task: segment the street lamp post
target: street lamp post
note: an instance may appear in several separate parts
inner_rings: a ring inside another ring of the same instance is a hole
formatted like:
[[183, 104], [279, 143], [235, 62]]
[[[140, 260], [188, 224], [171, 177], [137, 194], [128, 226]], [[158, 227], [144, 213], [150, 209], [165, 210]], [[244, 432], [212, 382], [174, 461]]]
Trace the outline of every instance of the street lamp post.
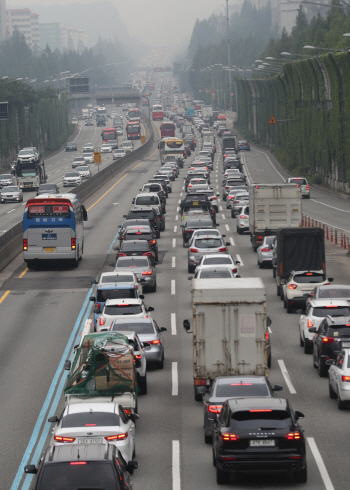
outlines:
[[[227, 17], [226, 15], [227, 25], [227, 41], [228, 61], [228, 67], [232, 66], [231, 65], [230, 56], [230, 45], [229, 26], [229, 15], [228, 4], [228, 0], [226, 0], [226, 11]], [[232, 106], [232, 99], [231, 95], [232, 91], [231, 86], [231, 73], [230, 71], [228, 72], [229, 76], [229, 92], [230, 90], [229, 100], [231, 104], [231, 108]]]

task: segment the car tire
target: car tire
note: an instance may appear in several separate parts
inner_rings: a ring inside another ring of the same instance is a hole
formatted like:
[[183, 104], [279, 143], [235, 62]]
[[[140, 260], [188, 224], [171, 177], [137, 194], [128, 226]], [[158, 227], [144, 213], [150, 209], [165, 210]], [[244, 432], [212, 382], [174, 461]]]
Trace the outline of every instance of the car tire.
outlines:
[[299, 342], [301, 347], [304, 347], [305, 345], [305, 343], [303, 339], [302, 338], [301, 334], [299, 334]]
[[281, 289], [279, 285], [277, 285], [276, 293], [278, 297], [279, 296], [281, 295]]
[[192, 273], [196, 270], [195, 269], [193, 266], [189, 265], [188, 266], [188, 273]]
[[257, 250], [258, 247], [253, 247], [253, 250], [256, 254]]
[[295, 482], [300, 483], [306, 483], [307, 481], [307, 467], [305, 462], [305, 467], [301, 470], [293, 472], [293, 478]]
[[138, 383], [140, 391], [140, 394], [147, 394], [147, 374], [144, 375], [146, 376], [140, 377], [142, 376], [138, 376]]
[[212, 435], [208, 435], [204, 433], [204, 440], [206, 444], [212, 444]]
[[320, 359], [318, 361], [318, 373], [320, 377], [326, 377], [328, 373], [328, 369], [327, 366], [323, 366]]
[[237, 227], [237, 231], [239, 235], [243, 235], [243, 230], [242, 230], [238, 228]]
[[339, 393], [338, 391], [337, 398], [337, 405], [339, 410], [343, 410], [346, 409], [347, 404], [346, 402], [341, 400], [340, 397]]
[[257, 263], [259, 268], [262, 269], [263, 268], [263, 264], [258, 261]]
[[213, 447], [212, 454], [212, 458], [213, 466], [216, 467], [216, 460], [214, 450], [214, 449]]
[[330, 381], [329, 383], [329, 397], [332, 399], [337, 399], [337, 394], [333, 389], [331, 386]]
[[288, 299], [284, 301], [286, 301], [286, 309], [288, 314], [289, 314], [293, 313], [294, 309], [292, 305], [290, 303]]
[[151, 291], [155, 293], [157, 290], [157, 281], [154, 286], [150, 288]]
[[216, 468], [216, 480], [217, 484], [221, 485], [222, 484], [226, 484], [230, 482], [230, 473], [227, 473], [221, 470], [217, 467]]
[[273, 267], [273, 278], [276, 278], [276, 269], [277, 268]]
[[272, 358], [271, 353], [268, 357], [268, 364], [267, 362], [268, 368], [271, 368], [272, 362]]
[[312, 349], [313, 345], [310, 341], [305, 339], [304, 344], [304, 353], [306, 354], [310, 354], [312, 353]]
[[164, 354], [161, 360], [161, 361], [156, 362], [156, 367], [159, 369], [163, 369], [164, 367]]

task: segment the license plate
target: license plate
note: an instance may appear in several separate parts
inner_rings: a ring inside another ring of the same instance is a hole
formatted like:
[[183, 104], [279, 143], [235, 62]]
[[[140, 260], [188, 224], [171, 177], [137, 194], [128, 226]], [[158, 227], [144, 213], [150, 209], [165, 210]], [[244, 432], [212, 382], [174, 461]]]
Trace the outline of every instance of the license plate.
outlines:
[[31, 187], [31, 185], [30, 184], [26, 184], [25, 187]]
[[45, 247], [45, 252], [50, 252], [51, 253], [55, 251], [55, 248], [54, 247], [50, 248], [51, 247]]
[[78, 443], [81, 444], [102, 444], [102, 438], [88, 438], [84, 439], [78, 439]]
[[199, 205], [197, 204], [199, 203], [194, 201], [193, 204], [195, 206]]
[[268, 447], [275, 446], [275, 440], [250, 440], [250, 446], [253, 447], [260, 446], [258, 447], [264, 446]]
[[48, 233], [46, 234], [42, 234], [42, 240], [46, 240], [48, 241], [53, 240], [57, 240], [57, 234], [55, 233]]

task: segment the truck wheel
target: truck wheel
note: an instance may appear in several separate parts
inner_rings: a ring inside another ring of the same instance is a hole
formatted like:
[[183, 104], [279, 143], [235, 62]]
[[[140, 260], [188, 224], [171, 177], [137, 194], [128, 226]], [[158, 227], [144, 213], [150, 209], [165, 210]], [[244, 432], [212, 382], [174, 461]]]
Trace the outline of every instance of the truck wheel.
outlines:
[[29, 259], [26, 263], [27, 268], [29, 269], [33, 269], [34, 267], [34, 261], [30, 260]]
[[273, 278], [276, 278], [276, 269], [277, 268], [273, 267]]

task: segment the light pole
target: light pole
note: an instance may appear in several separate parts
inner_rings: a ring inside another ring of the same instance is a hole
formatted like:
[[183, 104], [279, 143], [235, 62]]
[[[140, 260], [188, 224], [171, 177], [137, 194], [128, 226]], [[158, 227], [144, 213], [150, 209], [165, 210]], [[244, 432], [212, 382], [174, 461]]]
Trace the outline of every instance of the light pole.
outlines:
[[[230, 45], [229, 26], [229, 15], [228, 4], [228, 0], [226, 0], [226, 8], [227, 32], [227, 42], [228, 62], [228, 67], [232, 66], [231, 65], [230, 56]], [[232, 101], [231, 92], [232, 94], [231, 85], [231, 73], [230, 71], [228, 72], [229, 76], [229, 89], [230, 93], [229, 100], [232, 108]]]

